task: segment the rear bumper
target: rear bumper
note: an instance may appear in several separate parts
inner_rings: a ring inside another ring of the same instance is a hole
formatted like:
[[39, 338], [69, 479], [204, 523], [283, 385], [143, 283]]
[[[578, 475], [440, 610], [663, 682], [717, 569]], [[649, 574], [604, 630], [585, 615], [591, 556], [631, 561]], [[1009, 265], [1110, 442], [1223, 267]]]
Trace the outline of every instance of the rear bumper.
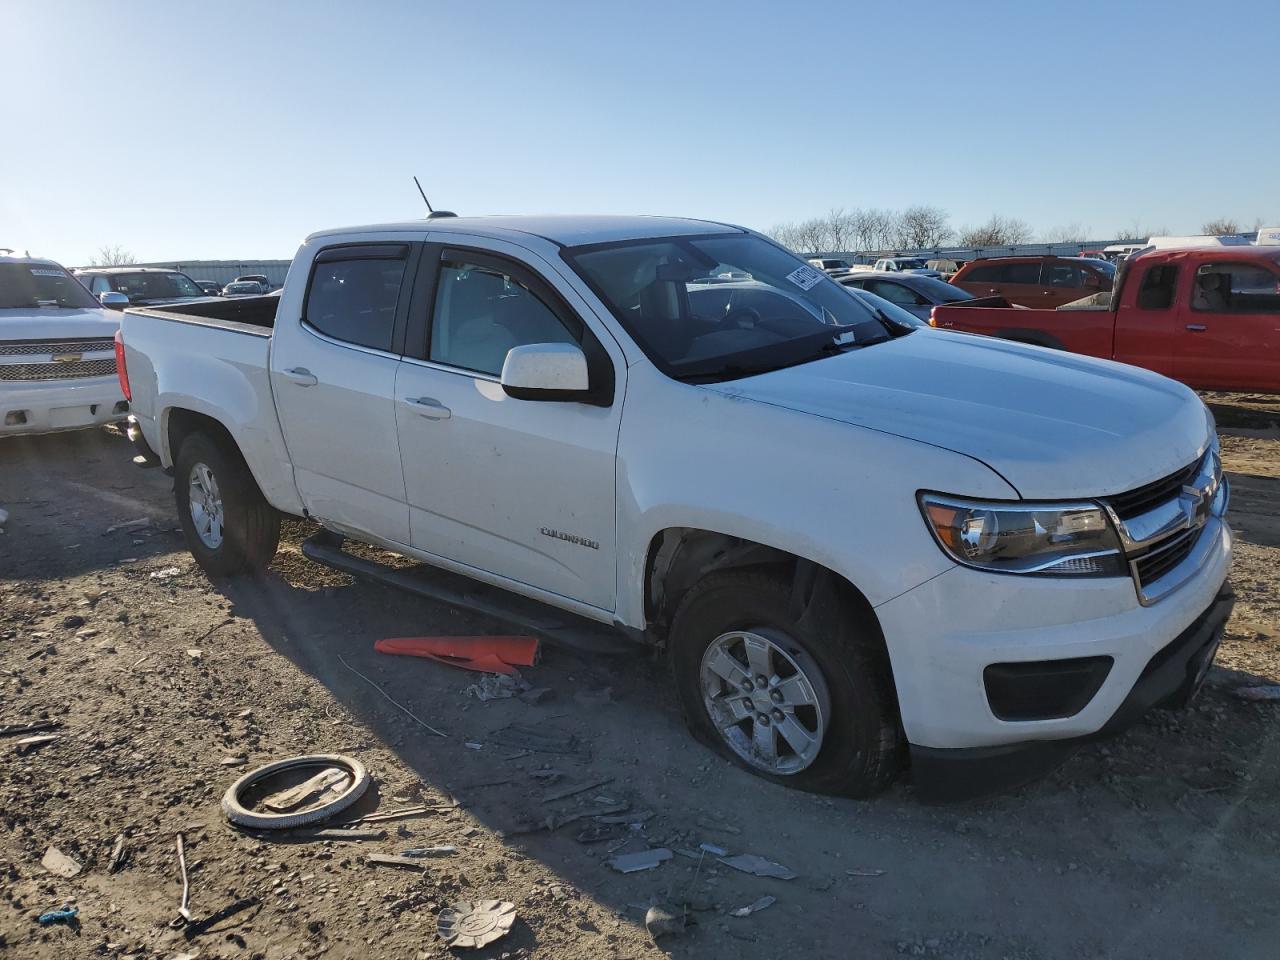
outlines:
[[0, 436], [35, 434], [81, 429], [124, 419], [128, 412], [128, 406], [115, 376], [69, 381], [26, 382], [10, 382], [0, 385]]
[[1153, 707], [1184, 707], [1198, 692], [1212, 664], [1221, 636], [1234, 604], [1234, 596], [1225, 584], [1210, 605], [1184, 630], [1150, 659], [1110, 720], [1094, 733], [1067, 739], [1032, 741], [989, 747], [946, 749], [911, 745], [912, 777], [923, 799], [937, 802], [972, 799], [1012, 789], [1053, 771], [1084, 743], [1114, 735], [1131, 726]]

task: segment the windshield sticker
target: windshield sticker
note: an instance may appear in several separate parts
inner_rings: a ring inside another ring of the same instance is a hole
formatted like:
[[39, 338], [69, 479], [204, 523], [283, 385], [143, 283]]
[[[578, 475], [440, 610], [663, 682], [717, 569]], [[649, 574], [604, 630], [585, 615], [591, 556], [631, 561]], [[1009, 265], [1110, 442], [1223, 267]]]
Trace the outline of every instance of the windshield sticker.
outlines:
[[789, 281], [806, 291], [810, 289], [822, 279], [824, 274], [805, 264], [786, 276]]
[[62, 278], [63, 274], [60, 270], [48, 268], [38, 268], [32, 267], [29, 272], [34, 276], [38, 276]]

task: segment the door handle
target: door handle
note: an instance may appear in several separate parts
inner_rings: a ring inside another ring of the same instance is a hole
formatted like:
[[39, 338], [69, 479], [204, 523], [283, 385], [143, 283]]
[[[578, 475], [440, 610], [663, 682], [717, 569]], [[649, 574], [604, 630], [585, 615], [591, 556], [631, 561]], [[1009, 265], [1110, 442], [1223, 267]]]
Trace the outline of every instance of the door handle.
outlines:
[[1194, 332], [1204, 332], [1207, 328], [1205, 324], [1186, 324], [1186, 330]]
[[303, 367], [297, 367], [289, 369], [283, 371], [284, 376], [294, 384], [305, 387], [316, 385], [319, 379], [307, 369]]
[[427, 397], [419, 397], [417, 398], [406, 398], [404, 402], [413, 407], [419, 415], [429, 419], [440, 420], [449, 419], [452, 411], [437, 400]]

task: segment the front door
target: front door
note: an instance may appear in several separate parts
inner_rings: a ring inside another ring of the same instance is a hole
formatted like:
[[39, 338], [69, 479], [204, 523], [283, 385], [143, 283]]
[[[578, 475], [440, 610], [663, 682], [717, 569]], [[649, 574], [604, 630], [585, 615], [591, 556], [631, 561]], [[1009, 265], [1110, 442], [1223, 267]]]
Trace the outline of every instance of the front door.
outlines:
[[409, 525], [396, 426], [394, 387], [400, 362], [395, 344], [397, 326], [407, 309], [408, 295], [400, 296], [415, 246], [407, 243], [348, 244], [318, 252], [301, 309], [291, 317], [278, 316], [271, 359], [272, 388], [299, 492], [310, 514], [343, 532], [362, 533], [397, 543], [408, 543]]
[[622, 390], [617, 383], [608, 407], [572, 402], [517, 400], [505, 394], [498, 379], [510, 348], [537, 343], [578, 343], [622, 376], [621, 354], [611, 359], [599, 338], [564, 295], [498, 241], [488, 241], [484, 250], [471, 247], [428, 248], [421, 269], [433, 269], [433, 283], [419, 283], [412, 312], [431, 314], [416, 350], [411, 342], [396, 384], [396, 409], [413, 547], [430, 554], [610, 612], [615, 604], [615, 468]]
[[1268, 264], [1225, 260], [1200, 264], [1193, 275], [1189, 298], [1183, 301], [1178, 359], [1178, 379], [1200, 389], [1246, 389], [1280, 393], [1280, 269]]

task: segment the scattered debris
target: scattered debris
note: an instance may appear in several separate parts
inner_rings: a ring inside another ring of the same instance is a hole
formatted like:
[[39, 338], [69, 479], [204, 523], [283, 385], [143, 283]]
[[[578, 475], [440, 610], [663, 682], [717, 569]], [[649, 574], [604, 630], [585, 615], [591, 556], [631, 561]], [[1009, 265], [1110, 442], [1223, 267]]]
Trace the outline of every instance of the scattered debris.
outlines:
[[115, 839], [111, 853], [109, 857], [107, 869], [109, 873], [113, 874], [119, 871], [128, 861], [130, 854], [130, 850], [124, 833], [119, 833]]
[[535, 687], [524, 691], [519, 695], [519, 699], [525, 703], [537, 705], [551, 701], [556, 698], [556, 693], [554, 689], [547, 687]]
[[378, 866], [388, 866], [421, 871], [427, 869], [420, 859], [409, 856], [388, 855], [375, 853], [366, 855], [365, 859], [368, 864]]
[[418, 805], [390, 811], [372, 813], [351, 821], [346, 825], [352, 825], [393, 820], [416, 817], [446, 812], [450, 808], [422, 805]]
[[465, 741], [464, 746], [469, 749], [476, 750], [483, 750], [483, 744], [478, 742], [472, 741]]
[[611, 776], [580, 784], [566, 786], [546, 793], [541, 799], [542, 803], [554, 802], [595, 788], [613, 781]]
[[720, 857], [719, 862], [740, 871], [763, 877], [769, 877], [786, 880], [794, 879], [797, 875], [787, 867], [753, 854], [742, 854], [732, 857]]
[[429, 725], [387, 694], [379, 685], [349, 664], [339, 653], [338, 659], [346, 669], [355, 674], [376, 690], [381, 696], [424, 728], [436, 735], [443, 738], [448, 738], [446, 734]]
[[457, 853], [457, 847], [452, 845], [440, 845], [428, 847], [412, 848], [403, 851], [403, 856], [415, 858], [430, 858], [451, 856]]
[[717, 857], [723, 857], [728, 856], [728, 850], [713, 844], [707, 843], [703, 843], [699, 845], [699, 850]]
[[[329, 754], [315, 754], [288, 758], [263, 765], [243, 775], [228, 788], [222, 798], [221, 807], [228, 820], [238, 826], [253, 829], [290, 829], [327, 821], [356, 802], [370, 786], [372, 779], [364, 764], [352, 757]], [[276, 779], [283, 784], [294, 784], [286, 789], [272, 793], [269, 784]], [[297, 783], [297, 777], [308, 775], [307, 779]]]
[[1240, 699], [1253, 702], [1280, 701], [1280, 685], [1262, 685], [1254, 686], [1238, 687], [1233, 691], [1235, 696]]
[[0, 736], [11, 736], [26, 733], [56, 729], [60, 726], [60, 722], [56, 720], [40, 720], [24, 723], [17, 723], [0, 726]]
[[563, 755], [580, 755], [587, 752], [576, 736], [549, 731], [534, 725], [518, 724], [511, 724], [489, 734], [488, 739], [495, 744], [544, 753]]
[[853, 869], [845, 871], [846, 875], [851, 877], [866, 878], [876, 878], [884, 875], [886, 871], [882, 869]]
[[621, 873], [629, 873], [652, 869], [673, 857], [672, 850], [665, 848], [653, 848], [648, 850], [617, 856], [608, 861], [608, 865], [613, 869]]
[[574, 837], [578, 843], [587, 844], [601, 842], [618, 838], [619, 833], [615, 826], [600, 824], [596, 824], [581, 831]]
[[619, 824], [638, 825], [644, 823], [656, 815], [655, 811], [646, 810], [629, 813], [621, 813], [614, 815], [597, 815], [592, 818], [598, 823], [607, 825], [612, 824]]
[[[260, 904], [260, 898], [253, 896], [239, 899], [207, 917], [187, 924], [183, 931], [183, 935], [188, 941], [204, 933], [217, 924], [245, 910]], [[195, 956], [194, 953], [187, 956]]]
[[360, 841], [385, 839], [386, 831], [382, 829], [369, 829], [334, 827], [285, 831], [282, 835], [289, 838], [317, 840]]
[[377, 641], [374, 646], [375, 650], [383, 654], [417, 656], [464, 669], [486, 673], [518, 676], [515, 666], [534, 666], [539, 656], [539, 643], [536, 638], [527, 636], [465, 636], [461, 637], [426, 637], [390, 638]]
[[766, 895], [746, 906], [735, 909], [730, 911], [730, 915], [738, 918], [742, 918], [765, 909], [777, 902], [775, 897]]
[[42, 734], [23, 738], [15, 742], [14, 747], [18, 754], [24, 754], [41, 748], [62, 739], [60, 734]]
[[480, 680], [466, 687], [464, 693], [483, 702], [501, 699], [510, 699], [518, 694], [528, 686], [515, 672], [509, 674], [487, 673], [482, 676]]
[[56, 923], [69, 922], [73, 921], [78, 914], [78, 908], [74, 907], [70, 907], [50, 911], [40, 914], [38, 918], [38, 923], [42, 925], [48, 925]]
[[516, 907], [509, 901], [485, 900], [473, 902], [462, 901], [442, 910], [437, 919], [437, 930], [440, 937], [452, 948], [479, 948], [495, 941], [509, 933], [516, 919]]
[[244, 755], [226, 756], [220, 760], [220, 765], [224, 767], [237, 767], [245, 764], [249, 761]]
[[128, 521], [108, 527], [104, 535], [113, 533], [119, 531], [136, 529], [141, 527], [150, 526], [151, 520], [145, 516], [134, 520]]
[[197, 662], [202, 659], [202, 649], [198, 648], [187, 648], [186, 653], [192, 660]]
[[700, 816], [695, 822], [698, 827], [709, 831], [737, 835], [741, 834], [741, 829], [735, 825], [715, 820], [707, 816]]
[[685, 911], [675, 912], [667, 907], [659, 905], [650, 906], [645, 915], [645, 926], [651, 938], [656, 941], [659, 937], [671, 935], [680, 935], [685, 933], [689, 920]]
[[149, 575], [150, 579], [162, 580], [171, 578], [181, 574], [181, 568], [174, 566], [161, 569], [162, 570], [152, 571]]
[[82, 868], [78, 862], [60, 851], [56, 846], [49, 846], [42, 858], [41, 864], [48, 872], [67, 879], [75, 877], [81, 872]]
[[84, 628], [79, 630], [75, 633], [75, 637], [80, 640], [86, 640], [91, 639], [99, 634], [100, 630], [93, 628]]
[[260, 802], [267, 809], [277, 813], [292, 811], [304, 805], [314, 803], [326, 803], [338, 797], [347, 788], [351, 781], [351, 773], [347, 770], [337, 767], [329, 767], [316, 774], [306, 781], [288, 789], [263, 798]]

